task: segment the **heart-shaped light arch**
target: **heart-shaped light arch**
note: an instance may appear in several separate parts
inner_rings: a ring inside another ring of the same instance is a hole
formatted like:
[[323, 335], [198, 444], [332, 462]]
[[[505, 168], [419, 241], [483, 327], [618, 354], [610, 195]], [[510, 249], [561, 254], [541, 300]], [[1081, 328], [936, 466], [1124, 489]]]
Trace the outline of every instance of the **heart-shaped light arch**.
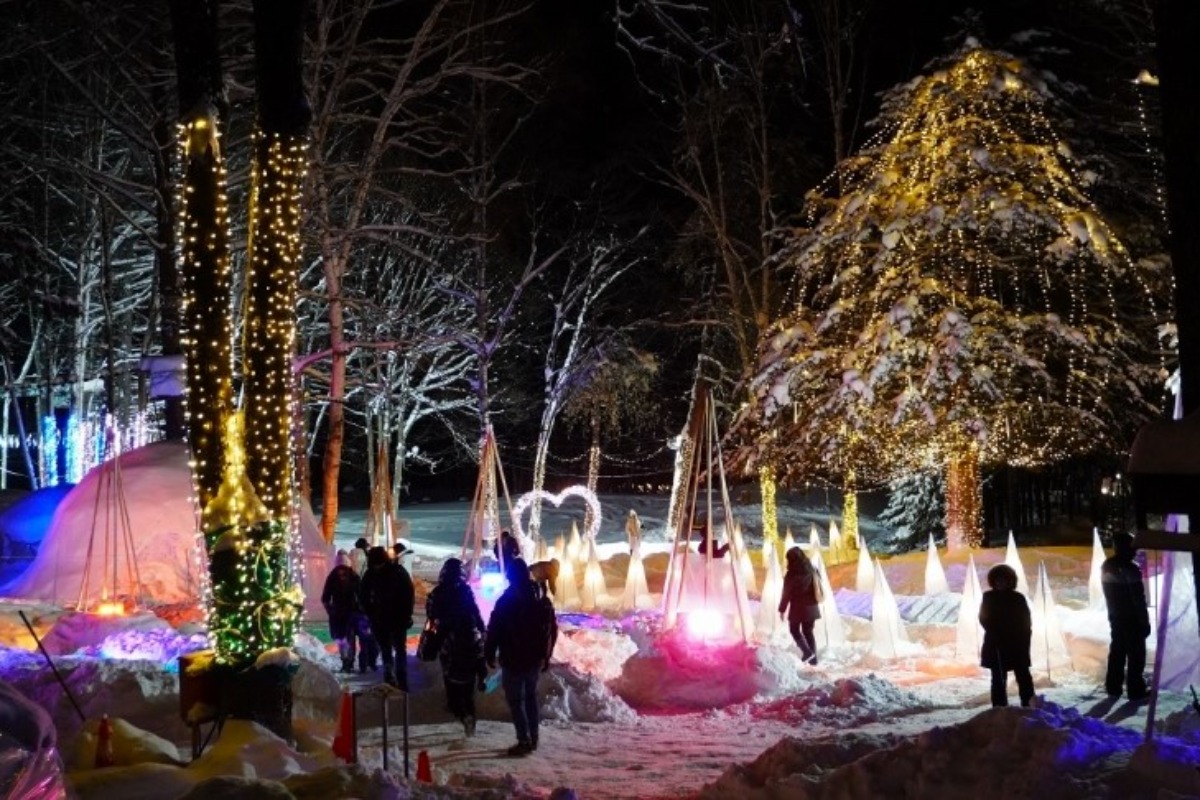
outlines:
[[601, 518], [601, 507], [597, 495], [585, 485], [578, 485], [568, 487], [556, 495], [542, 490], [535, 490], [521, 495], [513, 506], [511, 513], [514, 532], [520, 542], [526, 538], [522, 522], [525, 512], [539, 496], [544, 501], [548, 501], [559, 508], [564, 500], [573, 497], [581, 498], [591, 511], [591, 523], [584, 535], [594, 543], [599, 530]]

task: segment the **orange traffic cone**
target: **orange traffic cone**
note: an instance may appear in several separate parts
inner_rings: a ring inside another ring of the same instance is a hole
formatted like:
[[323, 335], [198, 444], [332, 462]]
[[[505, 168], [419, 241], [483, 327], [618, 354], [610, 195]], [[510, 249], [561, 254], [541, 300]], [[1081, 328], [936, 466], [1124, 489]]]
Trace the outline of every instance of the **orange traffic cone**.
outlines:
[[357, 763], [357, 756], [353, 726], [353, 698], [351, 693], [348, 689], [343, 692], [340, 703], [337, 724], [337, 731], [332, 743], [332, 751], [334, 755], [349, 764]]
[[97, 730], [97, 740], [94, 767], [98, 769], [114, 766], [115, 762], [112, 740], [112, 725], [108, 715], [103, 715]]
[[431, 761], [426, 750], [421, 750], [418, 756], [417, 765], [416, 780], [420, 782], [432, 783]]

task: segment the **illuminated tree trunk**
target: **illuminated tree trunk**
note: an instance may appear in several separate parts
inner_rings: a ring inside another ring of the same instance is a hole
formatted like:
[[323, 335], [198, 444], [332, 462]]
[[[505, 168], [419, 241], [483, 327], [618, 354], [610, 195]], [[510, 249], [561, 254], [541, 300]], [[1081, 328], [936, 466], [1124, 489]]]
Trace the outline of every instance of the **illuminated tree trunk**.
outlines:
[[779, 543], [776, 497], [776, 486], [774, 468], [770, 466], [762, 466], [759, 472], [764, 540], [776, 544], [776, 551]]
[[851, 548], [858, 549], [859, 532], [856, 481], [856, 476], [854, 470], [847, 470], [845, 477], [845, 485], [843, 495], [843, 513], [842, 536]]
[[225, 417], [232, 409], [232, 371], [231, 282], [225, 171], [220, 149], [219, 114], [222, 80], [216, 42], [216, 2], [177, 0], [170, 5], [175, 36], [180, 109], [180, 140], [183, 176], [178, 205], [180, 258], [183, 278], [187, 397], [187, 434], [193, 462], [193, 475], [203, 529], [210, 527], [204, 513], [221, 484], [225, 462], [222, 438]]
[[946, 464], [946, 526], [948, 551], [980, 548], [983, 543], [982, 514], [982, 499], [980, 479], [978, 445], [972, 441], [965, 443], [948, 457]]
[[328, 428], [322, 467], [322, 533], [326, 542], [333, 543], [339, 507], [338, 491], [342, 450], [344, 441], [345, 416], [344, 403], [346, 379], [346, 354], [344, 308], [341, 300], [340, 277], [344, 268], [327, 263], [324, 269], [326, 281], [326, 294], [329, 299], [328, 319], [330, 335], [331, 361]]
[[[601, 453], [600, 436], [600, 420], [594, 415], [591, 420], [591, 439], [588, 456], [587, 489], [594, 494], [597, 489], [600, 466]], [[585, 530], [590, 530], [592, 525], [592, 510], [590, 505], [586, 506], [584, 526]]]

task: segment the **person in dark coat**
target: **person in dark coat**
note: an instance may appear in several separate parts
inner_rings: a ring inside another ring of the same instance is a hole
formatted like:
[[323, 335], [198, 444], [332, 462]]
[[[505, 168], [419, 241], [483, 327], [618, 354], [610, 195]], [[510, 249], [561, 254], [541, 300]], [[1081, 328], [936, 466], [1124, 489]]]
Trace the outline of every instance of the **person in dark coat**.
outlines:
[[340, 549], [336, 556], [335, 567], [327, 576], [321, 597], [322, 604], [327, 614], [330, 636], [337, 644], [342, 663], [342, 672], [347, 673], [353, 671], [357, 649], [358, 630], [363, 614], [360, 602], [360, 578], [351, 565], [349, 554]]
[[375, 546], [368, 553], [368, 569], [362, 580], [361, 596], [364, 609], [370, 620], [371, 629], [382, 656], [385, 682], [407, 691], [407, 657], [406, 644], [407, 630], [412, 626], [415, 597], [414, 585], [408, 573], [401, 565], [390, 559], [384, 546]]
[[476, 726], [475, 691], [482, 686], [486, 673], [483, 645], [486, 629], [473, 593], [466, 580], [461, 559], [451, 558], [446, 561], [441, 570], [438, 583], [427, 597], [426, 618], [435, 624], [443, 639], [439, 653], [448, 709], [463, 725], [466, 737], [474, 736]]
[[1130, 700], [1139, 700], [1147, 696], [1148, 690], [1143, 672], [1146, 664], [1146, 638], [1150, 632], [1150, 623], [1141, 571], [1135, 560], [1135, 549], [1132, 536], [1126, 532], [1114, 535], [1114, 555], [1101, 564], [1101, 580], [1110, 624], [1111, 640], [1105, 682], [1106, 693], [1112, 697], [1120, 697], [1124, 683]]
[[488, 624], [485, 647], [487, 665], [494, 668], [498, 661], [503, 670], [501, 681], [519, 742], [508, 750], [509, 755], [522, 756], [538, 749], [539, 722], [537, 688], [539, 673], [548, 669], [558, 632], [553, 606], [550, 601], [539, 593], [523, 560], [518, 558], [512, 561], [508, 571], [509, 585], [497, 602]]
[[506, 566], [504, 568], [507, 572], [507, 565], [511, 562], [521, 557], [520, 546], [513, 534], [507, 530], [502, 530], [500, 536], [494, 544], [493, 549], [496, 558]]
[[801, 651], [804, 662], [816, 666], [817, 660], [814, 632], [816, 620], [820, 618], [818, 577], [816, 571], [800, 547], [796, 546], [789, 549], [785, 555], [786, 567], [778, 610], [782, 619], [786, 616], [792, 637]]
[[1000, 564], [989, 569], [987, 580], [990, 589], [983, 594], [978, 620], [985, 631], [981, 656], [981, 665], [991, 670], [991, 697], [993, 707], [1007, 706], [1007, 672], [1011, 670], [1016, 678], [1021, 705], [1028, 708], [1034, 696], [1034, 687], [1030, 670], [1031, 656], [1032, 623], [1030, 610], [1025, 596], [1016, 591], [1017, 577], [1015, 570], [1006, 564]]

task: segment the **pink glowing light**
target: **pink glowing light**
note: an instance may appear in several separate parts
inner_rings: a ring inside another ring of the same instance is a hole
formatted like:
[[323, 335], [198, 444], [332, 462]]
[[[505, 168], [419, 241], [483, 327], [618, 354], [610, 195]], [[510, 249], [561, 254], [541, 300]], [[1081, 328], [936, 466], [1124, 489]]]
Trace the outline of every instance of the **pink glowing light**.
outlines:
[[698, 609], [685, 613], [685, 626], [689, 637], [695, 640], [704, 641], [721, 638], [725, 635], [726, 623], [726, 616], [718, 611], [710, 609]]

